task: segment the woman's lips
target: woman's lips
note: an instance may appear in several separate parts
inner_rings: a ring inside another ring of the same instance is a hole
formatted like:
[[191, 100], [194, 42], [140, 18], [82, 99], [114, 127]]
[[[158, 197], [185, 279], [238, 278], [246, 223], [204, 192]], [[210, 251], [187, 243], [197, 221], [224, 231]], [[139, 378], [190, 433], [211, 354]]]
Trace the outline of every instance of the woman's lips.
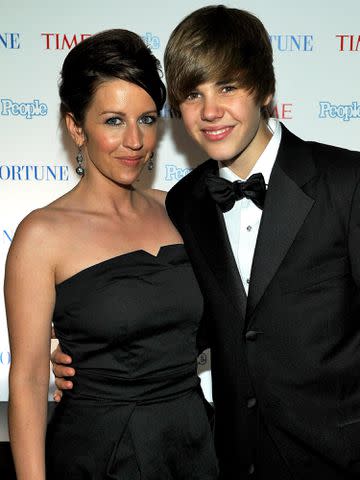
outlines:
[[139, 164], [141, 162], [142, 158], [143, 157], [136, 156], [138, 157], [123, 156], [121, 157], [116, 157], [117, 160], [124, 164], [128, 166], [135, 166]]

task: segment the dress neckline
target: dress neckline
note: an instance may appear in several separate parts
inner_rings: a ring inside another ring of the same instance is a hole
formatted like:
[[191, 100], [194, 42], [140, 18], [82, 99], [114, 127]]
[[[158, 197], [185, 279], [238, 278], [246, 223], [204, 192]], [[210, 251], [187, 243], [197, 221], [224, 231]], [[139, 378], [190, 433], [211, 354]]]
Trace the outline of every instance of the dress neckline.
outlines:
[[143, 249], [139, 249], [123, 253], [109, 258], [89, 266], [82, 269], [58, 283], [54, 285], [56, 289], [57, 289], [74, 279], [90, 271], [101, 267], [123, 258], [137, 254], [144, 255], [151, 258], [156, 259], [160, 258], [163, 252], [171, 248], [184, 247], [184, 243], [175, 243], [171, 244], [161, 245], [158, 251], [155, 255]]

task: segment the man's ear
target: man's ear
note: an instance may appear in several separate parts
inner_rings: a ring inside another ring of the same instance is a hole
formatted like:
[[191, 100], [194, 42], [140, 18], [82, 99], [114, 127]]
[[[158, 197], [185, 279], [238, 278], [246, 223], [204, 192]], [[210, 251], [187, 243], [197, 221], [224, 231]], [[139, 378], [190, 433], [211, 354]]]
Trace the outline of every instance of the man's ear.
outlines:
[[72, 113], [66, 113], [65, 120], [66, 125], [69, 132], [76, 145], [80, 147], [84, 144], [85, 140], [85, 135], [83, 129], [76, 121]]
[[263, 102], [262, 107], [268, 107], [271, 103], [273, 100], [273, 94], [270, 94], [266, 96]]

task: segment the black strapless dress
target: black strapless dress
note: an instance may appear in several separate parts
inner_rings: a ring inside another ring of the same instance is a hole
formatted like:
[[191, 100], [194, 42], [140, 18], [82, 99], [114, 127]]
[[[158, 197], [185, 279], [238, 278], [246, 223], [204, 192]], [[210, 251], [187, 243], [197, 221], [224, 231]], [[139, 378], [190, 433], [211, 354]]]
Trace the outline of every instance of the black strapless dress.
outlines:
[[57, 297], [53, 321], [62, 350], [71, 355], [76, 372], [73, 390], [65, 392], [61, 403], [56, 406], [48, 426], [46, 441], [47, 479], [52, 480], [105, 480], [213, 480], [217, 478], [217, 467], [207, 409], [197, 374], [197, 362], [196, 335], [203, 309], [202, 297], [183, 245], [177, 244], [162, 247], [156, 257], [141, 250], [117, 256], [87, 268], [56, 286]]

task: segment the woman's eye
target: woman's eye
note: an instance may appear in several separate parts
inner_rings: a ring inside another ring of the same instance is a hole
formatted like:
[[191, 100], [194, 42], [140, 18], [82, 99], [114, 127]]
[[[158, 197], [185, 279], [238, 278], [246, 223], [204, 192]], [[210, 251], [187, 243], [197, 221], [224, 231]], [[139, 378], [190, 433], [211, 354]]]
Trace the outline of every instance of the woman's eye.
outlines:
[[112, 118], [108, 118], [105, 123], [109, 125], [113, 125], [114, 126], [119, 125], [123, 122], [122, 121], [119, 117], [110, 117]]
[[144, 115], [139, 119], [139, 123], [147, 125], [151, 125], [157, 122], [157, 117], [152, 115]]

